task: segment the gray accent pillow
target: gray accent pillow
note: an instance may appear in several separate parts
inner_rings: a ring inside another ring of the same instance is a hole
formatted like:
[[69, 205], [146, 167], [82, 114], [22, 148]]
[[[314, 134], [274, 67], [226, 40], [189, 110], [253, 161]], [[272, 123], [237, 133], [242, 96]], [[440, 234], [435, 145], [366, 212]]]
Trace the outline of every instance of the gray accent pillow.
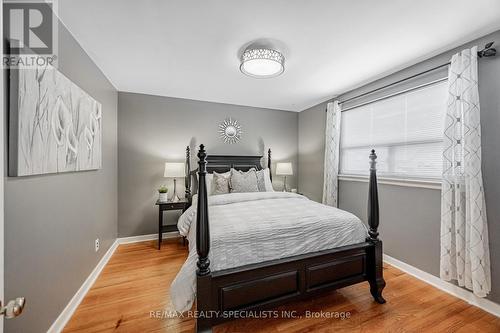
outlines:
[[213, 195], [224, 194], [230, 193], [230, 186], [229, 186], [231, 174], [229, 172], [222, 174], [216, 173], [218, 172], [213, 172], [213, 178], [212, 191]]
[[231, 169], [230, 184], [231, 192], [235, 193], [248, 192], [260, 192], [257, 183], [257, 179], [256, 170], [253, 168], [246, 172], [238, 171], [240, 170]]

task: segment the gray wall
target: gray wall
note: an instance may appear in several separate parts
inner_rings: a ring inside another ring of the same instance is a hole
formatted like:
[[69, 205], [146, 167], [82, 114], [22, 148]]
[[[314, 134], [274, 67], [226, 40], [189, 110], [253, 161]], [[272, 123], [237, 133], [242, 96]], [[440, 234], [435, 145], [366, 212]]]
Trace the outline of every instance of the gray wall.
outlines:
[[324, 160], [324, 153], [326, 109], [326, 102], [310, 108], [299, 113], [299, 126], [298, 133], [299, 141], [298, 145], [299, 157], [299, 191], [311, 199], [321, 203], [322, 197]]
[[[59, 29], [59, 61], [60, 71], [102, 104], [103, 116], [103, 168], [95, 171], [15, 178], [5, 177], [5, 298], [10, 299], [24, 295], [28, 301], [22, 317], [5, 321], [5, 332], [45, 332], [65, 307], [115, 239], [117, 232], [117, 92], [66, 29], [60, 24]], [[94, 252], [94, 241], [98, 237], [101, 245], [99, 252]], [[8, 106], [4, 105], [6, 119]]]
[[[118, 235], [121, 237], [157, 233], [157, 209], [154, 203], [157, 197], [156, 188], [164, 183], [172, 190], [172, 181], [163, 179], [163, 162], [168, 161], [184, 162], [185, 157], [185, 149], [188, 144], [193, 148], [204, 143], [209, 154], [262, 155], [271, 147], [273, 154], [273, 171], [276, 162], [289, 161], [293, 163], [294, 173], [297, 174], [297, 148], [298, 114], [294, 112], [282, 111], [157, 96], [120, 92], [118, 99], [119, 114], [118, 119], [119, 191], [118, 205], [119, 212]], [[218, 136], [218, 124], [227, 117], [232, 117], [242, 123], [243, 133], [241, 141], [235, 145], [224, 144]], [[288, 185], [294, 189], [297, 185], [296, 176], [287, 178]], [[282, 189], [282, 177], [274, 177], [275, 189]], [[179, 182], [182, 195], [184, 190], [183, 181]], [[196, 159], [192, 158], [193, 169]]]
[[[381, 226], [380, 230], [384, 245], [384, 252], [395, 258], [435, 275], [439, 276], [440, 242], [440, 191], [436, 190], [388, 185], [380, 185]], [[500, 57], [479, 60], [479, 91], [481, 104], [483, 159], [483, 172], [488, 218], [492, 267], [492, 291], [488, 298], [500, 304], [500, 262], [494, 258], [500, 257], [500, 207], [497, 202], [500, 197], [500, 179], [497, 174], [500, 167], [500, 130], [500, 94], [498, 93], [500, 85]], [[299, 190], [309, 194], [311, 198], [318, 199], [322, 194], [322, 182], [318, 182], [318, 174], [323, 175], [323, 163], [318, 163], [311, 173], [306, 172], [305, 167], [323, 160], [325, 109], [324, 103], [302, 112], [299, 116]], [[490, 41], [500, 41], [500, 30], [480, 39], [444, 53], [340, 96], [341, 100], [384, 85], [449, 61], [451, 55], [466, 47], [476, 45], [481, 46]], [[353, 212], [366, 221], [366, 209], [367, 183], [339, 181], [339, 202], [340, 208]], [[438, 71], [432, 74], [373, 95], [368, 98], [371, 98], [439, 77], [446, 76], [446, 71]]]

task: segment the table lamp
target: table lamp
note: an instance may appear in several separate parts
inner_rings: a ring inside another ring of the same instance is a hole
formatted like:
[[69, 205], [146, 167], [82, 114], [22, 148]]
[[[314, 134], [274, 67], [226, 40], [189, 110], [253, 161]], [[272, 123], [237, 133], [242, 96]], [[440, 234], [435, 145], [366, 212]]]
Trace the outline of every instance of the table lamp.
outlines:
[[180, 178], [185, 177], [185, 163], [167, 162], [165, 164], [164, 177], [169, 178], [174, 178], [174, 190], [173, 194], [172, 199], [173, 202], [177, 202], [180, 200], [176, 192], [176, 178]]
[[293, 175], [292, 163], [290, 162], [287, 162], [283, 163], [277, 163], [276, 170], [276, 175], [284, 176], [284, 182], [283, 191], [285, 192], [287, 191], [286, 184], [286, 176]]

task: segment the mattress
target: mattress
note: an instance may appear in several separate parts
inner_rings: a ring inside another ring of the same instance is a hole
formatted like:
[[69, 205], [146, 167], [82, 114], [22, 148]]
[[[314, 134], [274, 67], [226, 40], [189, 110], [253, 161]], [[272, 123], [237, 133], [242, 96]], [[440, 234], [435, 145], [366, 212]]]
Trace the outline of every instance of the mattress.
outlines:
[[[301, 195], [285, 192], [256, 192], [254, 193], [237, 193], [209, 196], [208, 202], [210, 237], [210, 268], [212, 272], [236, 267], [330, 249], [364, 242], [368, 234], [366, 226], [354, 215], [348, 212], [312, 201]], [[189, 239], [189, 256], [170, 287], [171, 299], [175, 309], [181, 312], [191, 309], [196, 295], [196, 208], [197, 204], [195, 196], [191, 207], [179, 218], [178, 227], [181, 234]]]

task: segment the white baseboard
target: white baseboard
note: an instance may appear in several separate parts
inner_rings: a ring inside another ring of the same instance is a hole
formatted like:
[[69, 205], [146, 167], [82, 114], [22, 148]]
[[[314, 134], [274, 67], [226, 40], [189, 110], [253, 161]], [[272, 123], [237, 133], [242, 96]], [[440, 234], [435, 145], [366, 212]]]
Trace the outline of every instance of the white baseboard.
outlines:
[[[158, 234], [147, 234], [149, 235], [144, 235], [129, 237], [117, 238], [113, 243], [94, 269], [58, 317], [54, 322], [47, 332], [48, 333], [60, 333], [69, 321], [79, 305], [96, 280], [99, 275], [119, 245], [158, 239]], [[179, 237], [179, 232], [169, 232], [163, 234], [163, 239]]]
[[47, 332], [50, 333], [58, 333], [62, 331], [91, 287], [115, 251], [119, 243], [116, 239], [88, 277], [64, 309], [59, 316], [52, 325]]
[[[158, 239], [158, 235], [157, 233], [155, 234], [151, 234], [135, 236], [118, 238], [117, 241], [121, 244], [126, 244], [139, 242], [152, 240], [156, 240]], [[172, 238], [179, 237], [179, 233], [177, 232], [166, 232], [168, 233], [163, 233], [163, 239], [167, 239]]]
[[480, 308], [500, 318], [500, 304], [495, 303], [487, 299], [478, 297], [471, 292], [449, 282], [443, 280], [433, 275], [423, 271], [415, 267], [398, 260], [385, 254], [384, 253], [383, 258], [385, 262], [399, 269], [404, 272], [413, 276], [439, 289], [465, 301], [470, 304]]

